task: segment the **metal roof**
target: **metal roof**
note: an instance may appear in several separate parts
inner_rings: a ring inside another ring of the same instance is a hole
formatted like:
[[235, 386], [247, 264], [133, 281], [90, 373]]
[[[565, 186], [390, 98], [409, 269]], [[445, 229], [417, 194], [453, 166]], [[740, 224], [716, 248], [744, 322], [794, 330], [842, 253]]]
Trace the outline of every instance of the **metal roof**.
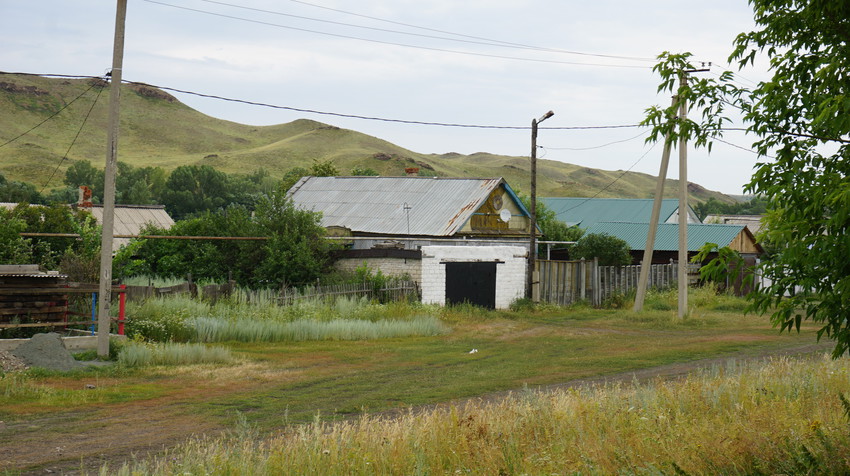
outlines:
[[[687, 228], [688, 236], [688, 251], [697, 251], [707, 243], [715, 243], [722, 247], [727, 246], [744, 230], [745, 226], [741, 225], [701, 224], [689, 224]], [[599, 222], [587, 228], [586, 233], [607, 234], [625, 240], [632, 250], [640, 250], [645, 248], [649, 224], [645, 223], [629, 223]], [[667, 224], [663, 223], [658, 225], [654, 249], [658, 251], [678, 251], [678, 224]]]
[[[115, 205], [114, 212], [114, 217], [113, 234], [118, 235], [137, 235], [147, 223], [163, 228], [170, 228], [174, 223], [173, 219], [168, 215], [163, 206], [155, 205]], [[95, 205], [90, 208], [85, 208], [90, 211], [99, 224], [102, 224], [103, 214], [103, 205]], [[130, 239], [124, 238], [113, 238], [113, 251], [117, 251], [120, 247], [129, 243]]]
[[289, 190], [288, 194], [297, 207], [322, 213], [322, 226], [336, 226], [348, 228], [353, 232], [394, 235], [435, 236], [451, 236], [458, 232], [495, 189], [501, 186], [527, 217], [527, 212], [510, 187], [502, 178], [382, 177], [304, 177]]
[[[648, 223], [650, 219], [653, 205], [653, 199], [592, 198], [554, 197], [547, 197], [539, 199], [546, 207], [555, 212], [557, 219], [570, 225], [577, 225], [585, 228], [599, 222], [617, 222]], [[665, 223], [678, 209], [678, 199], [663, 199], [658, 223]]]

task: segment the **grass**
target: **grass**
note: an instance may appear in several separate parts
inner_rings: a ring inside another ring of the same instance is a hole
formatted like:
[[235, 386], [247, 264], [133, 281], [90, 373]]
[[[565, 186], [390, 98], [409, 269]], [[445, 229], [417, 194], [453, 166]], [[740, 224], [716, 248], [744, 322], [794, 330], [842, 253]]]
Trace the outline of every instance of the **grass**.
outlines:
[[[532, 389], [577, 379], [601, 377], [662, 365], [718, 356], [744, 357], [778, 349], [814, 344], [816, 326], [805, 322], [801, 333], [779, 334], [766, 317], [710, 309], [711, 301], [693, 309], [686, 319], [678, 319], [675, 311], [649, 310], [636, 314], [628, 310], [537, 306], [517, 312], [484, 310], [467, 306], [440, 308], [403, 304], [370, 307], [369, 322], [412, 319], [416, 315], [430, 315], [453, 329], [449, 334], [351, 341], [335, 340], [276, 342], [228, 342], [226, 346], [235, 358], [233, 363], [99, 369], [73, 374], [20, 374], [13, 379], [0, 377], [0, 419], [17, 426], [20, 437], [10, 441], [0, 433], [0, 447], [35, 437], [44, 442], [48, 435], [35, 429], [48, 427], [60, 437], [70, 431], [63, 418], [84, 412], [90, 422], [107, 421], [117, 412], [157, 416], [163, 421], [180, 421], [182, 427], [158, 432], [150, 438], [185, 436], [195, 427], [231, 429], [241, 421], [263, 435], [290, 424], [321, 422], [348, 421], [365, 412], [405, 412], [409, 406], [433, 404], [525, 387]], [[353, 316], [367, 311], [347, 309]], [[96, 390], [85, 390], [86, 383], [96, 385]], [[236, 316], [234, 322], [249, 322]]]
[[155, 344], [134, 342], [124, 345], [118, 355], [118, 364], [128, 367], [135, 367], [157, 365], [184, 365], [218, 363], [231, 363], [234, 359], [229, 349], [222, 347], [210, 347], [200, 344], [166, 343]]
[[367, 320], [338, 319], [330, 321], [300, 320], [292, 322], [280, 322], [242, 319], [238, 320], [230, 320], [211, 318], [200, 318], [193, 320], [190, 324], [195, 334], [194, 338], [201, 342], [224, 342], [228, 341], [251, 342], [290, 342], [312, 340], [362, 340], [417, 336], [434, 336], [448, 333], [448, 328], [437, 319], [430, 316], [422, 316], [407, 320], [380, 320], [375, 322]]
[[481, 401], [422, 412], [409, 411], [391, 419], [373, 415], [331, 424], [321, 421], [288, 428], [273, 437], [261, 438], [254, 431], [242, 431], [222, 438], [196, 439], [169, 452], [165, 456], [116, 468], [104, 466], [102, 471], [117, 474], [629, 474], [843, 474], [850, 454], [850, 423], [847, 418], [848, 403], [843, 396], [850, 391], [850, 363], [846, 360], [777, 358], [766, 362], [724, 365], [675, 381], [656, 381], [649, 384], [613, 384], [547, 392], [523, 391], [497, 401]]

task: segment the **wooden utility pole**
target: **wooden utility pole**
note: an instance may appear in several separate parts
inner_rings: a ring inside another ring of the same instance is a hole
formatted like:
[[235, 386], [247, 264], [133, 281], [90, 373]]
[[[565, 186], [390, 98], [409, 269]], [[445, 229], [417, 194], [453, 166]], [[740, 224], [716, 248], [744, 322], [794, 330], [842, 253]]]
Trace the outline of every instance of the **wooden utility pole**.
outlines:
[[[687, 140], [686, 135], [682, 133], [682, 126], [687, 116], [687, 102], [685, 98], [680, 98], [679, 105], [679, 173], [679, 200], [678, 223], [679, 240], [678, 259], [678, 317], [683, 319], [688, 313], [688, 236], [687, 229], [689, 212], [688, 207], [687, 151]], [[680, 91], [684, 91], [687, 86], [687, 75], [684, 71], [679, 74], [680, 84]]]
[[[652, 263], [652, 257], [654, 253], [654, 244], [657, 232], [658, 225], [660, 218], [660, 211], [671, 152], [672, 144], [672, 127], [665, 136], [661, 163], [655, 191], [653, 206], [648, 228], [648, 234], [641, 266], [633, 311], [637, 312], [642, 310], [645, 299], [649, 273]], [[678, 96], [673, 96], [671, 108], [675, 110], [678, 103]]]
[[535, 275], [536, 267], [536, 232], [537, 228], [536, 211], [536, 193], [537, 171], [537, 142], [538, 124], [554, 115], [554, 111], [548, 111], [539, 119], [533, 119], [531, 126], [531, 145], [530, 168], [531, 181], [530, 214], [530, 239], [528, 263], [527, 284], [527, 296], [535, 302], [539, 301], [539, 296], [535, 294], [537, 280]]
[[109, 337], [111, 320], [110, 313], [112, 270], [112, 253], [114, 218], [115, 186], [118, 141], [120, 89], [122, 80], [122, 72], [127, 0], [117, 0], [117, 4], [110, 86], [109, 121], [108, 125], [106, 160], [104, 180], [103, 215], [100, 268], [97, 352], [99, 357], [107, 357], [109, 353]]

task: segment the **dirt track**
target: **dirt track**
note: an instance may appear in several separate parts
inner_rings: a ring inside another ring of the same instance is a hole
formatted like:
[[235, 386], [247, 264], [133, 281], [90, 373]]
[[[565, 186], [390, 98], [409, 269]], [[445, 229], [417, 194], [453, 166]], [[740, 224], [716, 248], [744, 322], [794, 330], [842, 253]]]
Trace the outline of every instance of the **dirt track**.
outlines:
[[[0, 470], [20, 471], [24, 474], [77, 474], [82, 470], [95, 473], [102, 464], [107, 462], [114, 467], [134, 457], [140, 458], [163, 451], [193, 436], [218, 434], [227, 430], [186, 411], [178, 400], [169, 403], [145, 401], [127, 403], [117, 415], [111, 407], [95, 407], [82, 412], [54, 413], [12, 423], [0, 423]], [[545, 390], [619, 381], [645, 381], [657, 378], [675, 378], [696, 370], [722, 364], [731, 359], [742, 361], [781, 355], [796, 355], [829, 352], [833, 344], [824, 343], [791, 347], [758, 353], [740, 352], [719, 357], [644, 369], [631, 372], [570, 381], [539, 388]], [[510, 392], [501, 392], [477, 397], [486, 400], [502, 398]], [[450, 404], [462, 404], [464, 401], [455, 401]], [[421, 408], [426, 410], [434, 405]]]

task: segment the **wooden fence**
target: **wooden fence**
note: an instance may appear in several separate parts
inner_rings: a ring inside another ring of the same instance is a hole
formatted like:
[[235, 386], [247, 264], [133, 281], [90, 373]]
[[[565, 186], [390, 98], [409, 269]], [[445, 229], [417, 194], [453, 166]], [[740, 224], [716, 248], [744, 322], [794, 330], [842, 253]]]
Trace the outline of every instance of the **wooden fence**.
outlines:
[[[637, 288], [641, 265], [623, 266], [599, 266], [596, 261], [562, 261], [538, 260], [538, 267], [540, 274], [540, 301], [560, 305], [570, 305], [584, 300], [595, 306], [601, 305], [604, 301], [617, 294], [625, 294]], [[678, 264], [672, 261], [667, 264], [655, 264], [650, 266], [648, 288], [664, 289], [675, 287], [678, 282]], [[694, 285], [698, 279], [699, 264], [689, 264], [689, 285]]]
[[377, 289], [367, 283], [333, 285], [329, 286], [309, 286], [302, 288], [263, 289], [251, 290], [237, 287], [233, 281], [224, 284], [202, 286], [199, 292], [197, 285], [188, 282], [173, 286], [162, 288], [150, 286], [127, 286], [127, 299], [132, 300], [142, 300], [152, 297], [180, 294], [186, 294], [206, 300], [213, 304], [223, 298], [229, 298], [236, 302], [245, 303], [274, 303], [285, 305], [301, 300], [316, 299], [334, 299], [338, 297], [364, 297], [385, 302], [414, 298], [418, 298], [419, 290], [414, 281], [400, 280], [388, 282], [383, 288]]

